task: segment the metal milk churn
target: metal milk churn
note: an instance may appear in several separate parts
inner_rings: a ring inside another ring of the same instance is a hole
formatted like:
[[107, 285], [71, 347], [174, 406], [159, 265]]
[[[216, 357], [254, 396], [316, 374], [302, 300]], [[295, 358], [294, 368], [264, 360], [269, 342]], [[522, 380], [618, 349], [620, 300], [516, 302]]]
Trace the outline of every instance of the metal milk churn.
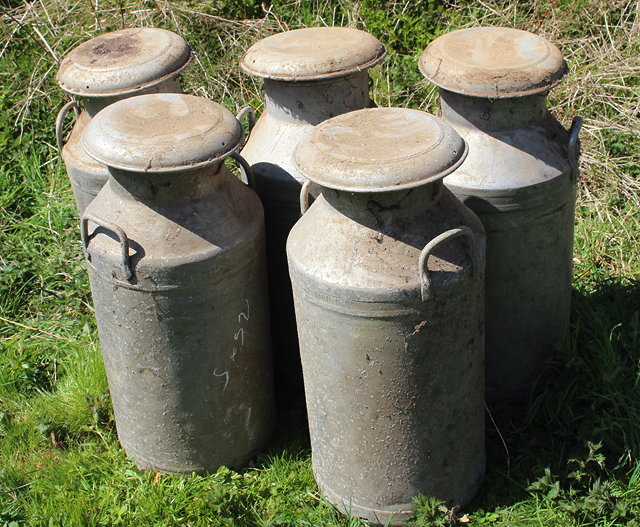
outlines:
[[87, 125], [80, 142], [90, 156], [109, 167], [110, 180], [82, 216], [81, 227], [102, 351], [111, 393], [119, 438], [126, 452], [139, 467], [174, 473], [208, 472], [222, 465], [240, 466], [265, 444], [272, 428], [274, 411], [264, 241], [263, 211], [258, 196], [225, 168], [223, 160], [241, 145], [244, 131], [236, 118], [219, 104], [194, 96], [178, 94], [149, 94], [122, 100], [104, 109]]
[[581, 120], [577, 117], [568, 133], [546, 108], [546, 93], [567, 74], [568, 68], [560, 52], [553, 44], [539, 36], [520, 30], [496, 27], [486, 27], [455, 31], [437, 38], [425, 50], [420, 61], [420, 70], [429, 80], [440, 87], [439, 99], [442, 118], [454, 127], [469, 145], [469, 155], [462, 166], [445, 179], [445, 185], [480, 217], [487, 234], [486, 303], [486, 395], [489, 400], [521, 399], [529, 394], [543, 370], [545, 361], [564, 338], [569, 323], [574, 215], [578, 166], [578, 137]]
[[169, 31], [156, 28], [131, 28], [104, 34], [85, 42], [74, 49], [62, 60], [57, 76], [58, 83], [65, 92], [80, 98], [83, 109], [66, 143], [63, 142], [63, 125], [66, 114], [73, 109], [77, 112], [80, 105], [76, 100], [69, 102], [60, 110], [56, 122], [56, 134], [57, 142], [69, 176], [80, 216], [108, 180], [108, 169], [87, 155], [79, 144], [84, 129], [90, 121], [101, 109], [118, 100], [145, 93], [166, 92], [176, 93], [181, 92], [178, 75], [187, 65], [191, 57], [191, 49], [183, 38]]
[[[348, 113], [323, 122], [297, 148], [294, 160], [308, 179], [322, 186], [322, 193], [292, 229], [286, 246], [293, 289], [309, 421], [314, 475], [323, 494], [342, 511], [366, 518], [374, 524], [401, 525], [412, 509], [412, 498], [421, 493], [460, 506], [469, 501], [478, 489], [485, 465], [484, 443], [483, 282], [485, 240], [481, 222], [444, 187], [441, 179], [461, 164], [466, 154], [466, 144], [448, 124], [422, 111], [394, 108], [373, 108]], [[300, 201], [306, 204], [309, 183], [305, 183]]]
[[267, 240], [267, 252], [276, 374], [280, 372], [282, 380], [294, 385], [302, 382], [290, 280], [287, 271], [285, 245], [290, 229], [300, 217], [299, 198], [301, 186], [305, 179], [292, 160], [295, 146], [319, 123], [337, 115], [371, 106], [367, 70], [382, 61], [386, 53], [384, 46], [373, 36], [363, 31], [342, 27], [321, 27], [295, 30], [274, 35], [257, 42], [246, 52], [241, 61], [242, 70], [252, 75], [264, 78], [265, 110], [256, 124], [242, 154], [252, 166], [256, 181], [256, 189], [264, 205]]

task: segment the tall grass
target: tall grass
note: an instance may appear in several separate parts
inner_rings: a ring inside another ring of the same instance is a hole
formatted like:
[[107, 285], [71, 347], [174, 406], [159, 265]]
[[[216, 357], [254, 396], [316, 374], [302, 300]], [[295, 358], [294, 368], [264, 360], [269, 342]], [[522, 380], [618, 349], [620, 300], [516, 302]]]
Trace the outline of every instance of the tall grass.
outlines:
[[436, 92], [418, 73], [417, 60], [423, 48], [437, 35], [453, 29], [484, 24], [512, 26], [537, 32], [557, 42], [572, 68], [568, 77], [550, 96], [551, 109], [566, 126], [577, 113], [584, 117], [579, 201], [576, 227], [572, 324], [570, 336], [551, 362], [535, 396], [525, 405], [495, 405], [488, 408], [488, 471], [481, 493], [465, 511], [450, 511], [429, 499], [418, 500], [415, 525], [592, 526], [640, 524], [640, 197], [640, 25], [638, 4], [631, 0], [531, 0], [522, 2], [419, 0], [310, 0], [120, 1], [62, 0], [23, 2], [4, 0], [0, 3], [0, 143], [3, 147], [0, 162], [0, 525], [236, 525], [357, 526], [365, 522], [342, 517], [320, 497], [313, 480], [303, 409], [285, 405], [275, 442], [244, 471], [221, 470], [211, 476], [184, 478], [137, 472], [118, 446], [77, 230], [77, 216], [69, 184], [54, 144], [53, 120], [65, 97], [54, 82], [58, 61], [75, 45], [102, 32], [133, 26], [160, 26], [180, 33], [191, 43], [197, 56], [185, 74], [184, 91], [217, 99], [233, 111], [249, 103], [261, 110], [261, 83], [240, 73], [237, 60], [249, 44], [273, 32], [311, 25], [346, 25], [367, 29], [388, 45], [389, 58], [372, 72], [372, 95], [379, 105], [434, 109]]

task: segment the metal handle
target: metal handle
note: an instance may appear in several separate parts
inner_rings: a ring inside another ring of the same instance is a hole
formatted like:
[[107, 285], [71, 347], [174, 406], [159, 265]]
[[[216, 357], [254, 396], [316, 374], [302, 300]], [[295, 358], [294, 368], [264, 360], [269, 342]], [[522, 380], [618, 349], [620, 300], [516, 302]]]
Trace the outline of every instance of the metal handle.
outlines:
[[247, 142], [254, 127], [256, 122], [255, 110], [250, 106], [246, 106], [240, 110], [236, 116], [238, 121], [242, 121], [246, 116], [248, 119], [248, 132], [243, 142], [243, 148]]
[[109, 230], [118, 237], [121, 245], [121, 266], [125, 280], [130, 281], [134, 274], [131, 265], [129, 253], [129, 240], [125, 232], [118, 226], [113, 223], [103, 220], [89, 213], [85, 213], [82, 217], [81, 222], [81, 239], [87, 260], [91, 262], [91, 257], [88, 248], [89, 241], [88, 230], [88, 222], [90, 221], [105, 229]]
[[572, 181], [576, 181], [578, 176], [579, 168], [580, 144], [579, 135], [582, 125], [582, 118], [579, 116], [575, 116], [572, 123], [569, 133], [569, 138], [567, 150], [569, 163], [571, 171], [570, 177]]
[[300, 195], [300, 208], [301, 216], [305, 214], [309, 207], [309, 194], [312, 183], [310, 180], [305, 180], [301, 188]]
[[476, 242], [474, 233], [468, 226], [462, 226], [457, 228], [451, 229], [437, 236], [424, 247], [420, 254], [418, 262], [418, 268], [420, 272], [421, 284], [421, 295], [423, 301], [431, 299], [433, 295], [431, 280], [429, 276], [428, 265], [428, 259], [435, 247], [446, 241], [449, 241], [458, 237], [463, 236], [467, 237], [469, 244], [469, 254], [472, 264], [472, 276], [475, 272], [478, 265], [478, 260], [476, 252]]
[[251, 168], [249, 164], [241, 155], [236, 152], [232, 152], [229, 157], [235, 161], [240, 169], [241, 172], [244, 177], [243, 183], [244, 182], [251, 188], [255, 191], [255, 179]]
[[55, 129], [57, 145], [60, 152], [61, 152], [64, 145], [63, 138], [63, 130], [64, 120], [68, 112], [73, 108], [76, 112], [76, 116], [77, 118], [79, 105], [77, 101], [74, 100], [67, 103], [62, 107], [57, 116], [55, 124]]

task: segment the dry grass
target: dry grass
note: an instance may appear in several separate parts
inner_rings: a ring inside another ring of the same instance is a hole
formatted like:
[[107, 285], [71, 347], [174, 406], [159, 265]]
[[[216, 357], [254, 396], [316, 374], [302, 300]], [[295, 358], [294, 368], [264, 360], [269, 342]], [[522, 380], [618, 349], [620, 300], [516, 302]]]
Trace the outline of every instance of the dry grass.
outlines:
[[[552, 109], [566, 126], [574, 115], [583, 115], [582, 195], [585, 200], [602, 200], [603, 190], [613, 186], [627, 199], [640, 204], [640, 181], [636, 175], [640, 156], [639, 138], [635, 136], [636, 147], [611, 152], [612, 137], [625, 137], [640, 130], [640, 42], [639, 3], [634, 0], [611, 2], [599, 0], [586, 3], [564, 4], [542, 0], [505, 4], [499, 0], [483, 0], [450, 7], [445, 25], [453, 28], [483, 25], [503, 25], [536, 31], [554, 41], [564, 53], [571, 67], [570, 76], [551, 94]], [[292, 28], [287, 20], [301, 19], [303, 2], [292, 2], [285, 17], [272, 5], [264, 6], [261, 18], [234, 20], [219, 16], [205, 3], [159, 1], [152, 3], [130, 0], [117, 6], [84, 0], [69, 2], [28, 2], [0, 12], [1, 26], [0, 59], [18, 40], [31, 39], [40, 47], [41, 53], [28, 80], [25, 96], [15, 113], [15, 125], [22, 129], [29, 124], [31, 105], [50, 103], [57, 61], [78, 43], [102, 32], [123, 27], [160, 25], [187, 37], [195, 49], [195, 59], [185, 78], [185, 91], [221, 101], [236, 110], [248, 103], [260, 107], [260, 83], [242, 74], [237, 64], [241, 52], [253, 42], [271, 33]], [[402, 104], [423, 109], [431, 109], [436, 90], [425, 90], [425, 85], [406, 87], [399, 97], [390, 96], [394, 65], [390, 60], [375, 76], [374, 97], [382, 105]], [[359, 2], [317, 1], [313, 2], [318, 13], [333, 13], [333, 17], [316, 17], [315, 24], [337, 24], [363, 27]], [[346, 15], [338, 16], [336, 6], [340, 6]], [[12, 77], [6, 70], [2, 77]], [[13, 82], [25, 82], [14, 77]]]
[[[58, 60], [79, 43], [106, 31], [135, 26], [160, 26], [181, 33], [195, 49], [195, 59], [185, 74], [184, 91], [219, 100], [233, 111], [249, 103], [261, 109], [261, 83], [239, 71], [238, 58], [251, 43], [273, 32], [314, 24], [345, 25], [366, 29], [365, 0], [296, 0], [269, 2], [246, 17], [241, 13], [253, 0], [118, 0], [29, 1], [5, 0], [0, 9], [0, 118], [19, 132], [23, 144], [13, 145], [14, 130], [0, 130], [0, 142], [12, 140], [0, 164], [0, 183], [5, 182], [0, 199], [0, 348], [0, 525], [99, 525], [208, 525], [216, 518], [227, 518], [225, 525], [361, 525], [357, 521], [342, 520], [315, 497], [308, 451], [288, 443], [281, 459], [264, 458], [259, 470], [241, 474], [228, 471], [206, 478], [160, 478], [135, 474], [118, 446], [109, 412], [110, 408], [77, 233], [72, 195], [54, 146], [53, 120], [65, 96], [54, 83]], [[492, 412], [505, 437], [496, 438], [488, 425], [489, 460], [486, 490], [468, 510], [471, 525], [623, 525], [629, 517], [640, 518], [637, 417], [640, 413], [637, 394], [638, 337], [637, 280], [640, 276], [640, 125], [640, 34], [637, 0], [530, 0], [522, 3], [499, 0], [458, 0], [448, 6], [441, 23], [444, 30], [485, 24], [510, 26], [536, 31], [557, 43], [571, 65], [571, 74], [550, 94], [551, 109], [567, 127], [575, 114], [583, 115], [581, 195], [576, 232], [574, 327], [567, 349], [557, 362], [559, 384], [531, 410], [525, 434], [519, 423], [521, 409]], [[436, 90], [421, 79], [414, 65], [422, 49], [409, 55], [393, 54], [373, 72], [373, 97], [379, 105], [398, 105], [433, 110]], [[577, 483], [562, 481], [564, 496], [550, 498], [556, 474], [563, 478], [580, 441], [609, 442], [611, 451], [633, 453], [624, 469], [637, 467], [634, 477], [594, 470]], [[413, 6], [411, 0], [388, 0], [383, 4], [400, 12]], [[219, 16], [213, 5], [236, 5], [238, 16]], [[510, 475], [502, 475], [503, 443], [509, 448]], [[450, 519], [418, 525], [462, 525]], [[552, 476], [542, 476], [546, 464], [554, 465]], [[629, 514], [615, 509], [622, 500]]]
[[[17, 113], [16, 123], [23, 126], [29, 114], [29, 107], [44, 96], [43, 85], [55, 89], [54, 80], [59, 60], [79, 43], [101, 33], [127, 27], [140, 27], [153, 26], [166, 27], [187, 38], [194, 48], [195, 58], [185, 77], [185, 90], [203, 96], [223, 100], [245, 94], [244, 86], [238, 86], [234, 79], [239, 70], [219, 61], [225, 54], [224, 50], [238, 50], [250, 42], [286, 27], [266, 13], [264, 18], [256, 20], [232, 20], [192, 8], [185, 2], [155, 2], [152, 7], [145, 7], [148, 3], [132, 0], [122, 7], [102, 7], [98, 2], [86, 1], [64, 2], [31, 2], [6, 10], [0, 14], [4, 28], [0, 56], [17, 40], [28, 39], [34, 40], [43, 52], [34, 66], [25, 98]], [[194, 29], [201, 38], [195, 42], [193, 37]]]
[[[636, 0], [579, 2], [561, 4], [556, 0], [550, 2], [543, 0], [505, 4], [498, 0], [483, 0], [459, 8], [453, 22], [459, 26], [460, 18], [464, 27], [483, 25], [510, 26], [539, 33], [552, 41], [560, 48], [571, 68], [570, 75], [551, 93], [551, 109], [565, 125], [569, 125], [573, 115], [583, 115], [581, 172], [583, 201], [601, 201], [610, 186], [618, 189], [624, 198], [640, 205], [640, 180], [637, 176], [640, 163], [640, 33], [640, 4]], [[611, 136], [633, 135], [636, 147], [628, 154], [610, 152]]]

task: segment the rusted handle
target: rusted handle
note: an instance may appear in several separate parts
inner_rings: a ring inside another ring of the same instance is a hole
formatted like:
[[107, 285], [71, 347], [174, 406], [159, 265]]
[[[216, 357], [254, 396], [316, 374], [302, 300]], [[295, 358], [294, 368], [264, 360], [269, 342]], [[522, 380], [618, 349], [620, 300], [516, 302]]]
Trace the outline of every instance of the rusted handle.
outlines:
[[251, 168], [247, 161], [239, 154], [236, 152], [232, 152], [229, 157], [233, 159], [237, 164], [244, 178], [243, 182], [244, 182], [251, 188], [255, 191], [255, 181], [253, 173]]
[[568, 154], [568, 159], [571, 171], [571, 180], [576, 182], [579, 171], [579, 164], [580, 148], [579, 135], [582, 125], [582, 118], [579, 116], [575, 116], [572, 123], [569, 133], [569, 138], [567, 150]]
[[248, 119], [248, 132], [243, 142], [243, 147], [247, 142], [254, 127], [256, 122], [255, 111], [251, 106], [246, 106], [240, 110], [236, 116], [238, 121], [242, 121], [246, 116]]
[[88, 222], [90, 221], [101, 227], [110, 231], [118, 237], [121, 247], [121, 267], [125, 280], [130, 281], [134, 274], [131, 265], [129, 253], [129, 240], [125, 232], [118, 226], [113, 223], [103, 220], [91, 214], [86, 213], [82, 215], [81, 224], [81, 239], [87, 260], [91, 262], [91, 256], [88, 249], [89, 240], [88, 231]]
[[71, 109], [75, 109], [77, 118], [79, 105], [78, 102], [74, 100], [67, 103], [62, 107], [57, 116], [55, 124], [55, 129], [57, 145], [60, 152], [61, 152], [64, 145], [63, 138], [63, 130], [64, 120], [67, 114]]
[[428, 259], [433, 249], [445, 241], [449, 241], [458, 237], [463, 236], [467, 238], [469, 245], [468, 250], [472, 264], [472, 274], [474, 274], [478, 265], [478, 260], [476, 252], [475, 236], [472, 230], [466, 226], [462, 226], [457, 228], [451, 229], [437, 236], [424, 247], [420, 254], [418, 262], [418, 268], [420, 272], [421, 284], [421, 296], [423, 301], [430, 300], [433, 296], [432, 285], [428, 269]]
[[310, 180], [305, 180], [301, 188], [300, 195], [300, 216], [305, 214], [309, 207], [309, 194], [312, 183]]

